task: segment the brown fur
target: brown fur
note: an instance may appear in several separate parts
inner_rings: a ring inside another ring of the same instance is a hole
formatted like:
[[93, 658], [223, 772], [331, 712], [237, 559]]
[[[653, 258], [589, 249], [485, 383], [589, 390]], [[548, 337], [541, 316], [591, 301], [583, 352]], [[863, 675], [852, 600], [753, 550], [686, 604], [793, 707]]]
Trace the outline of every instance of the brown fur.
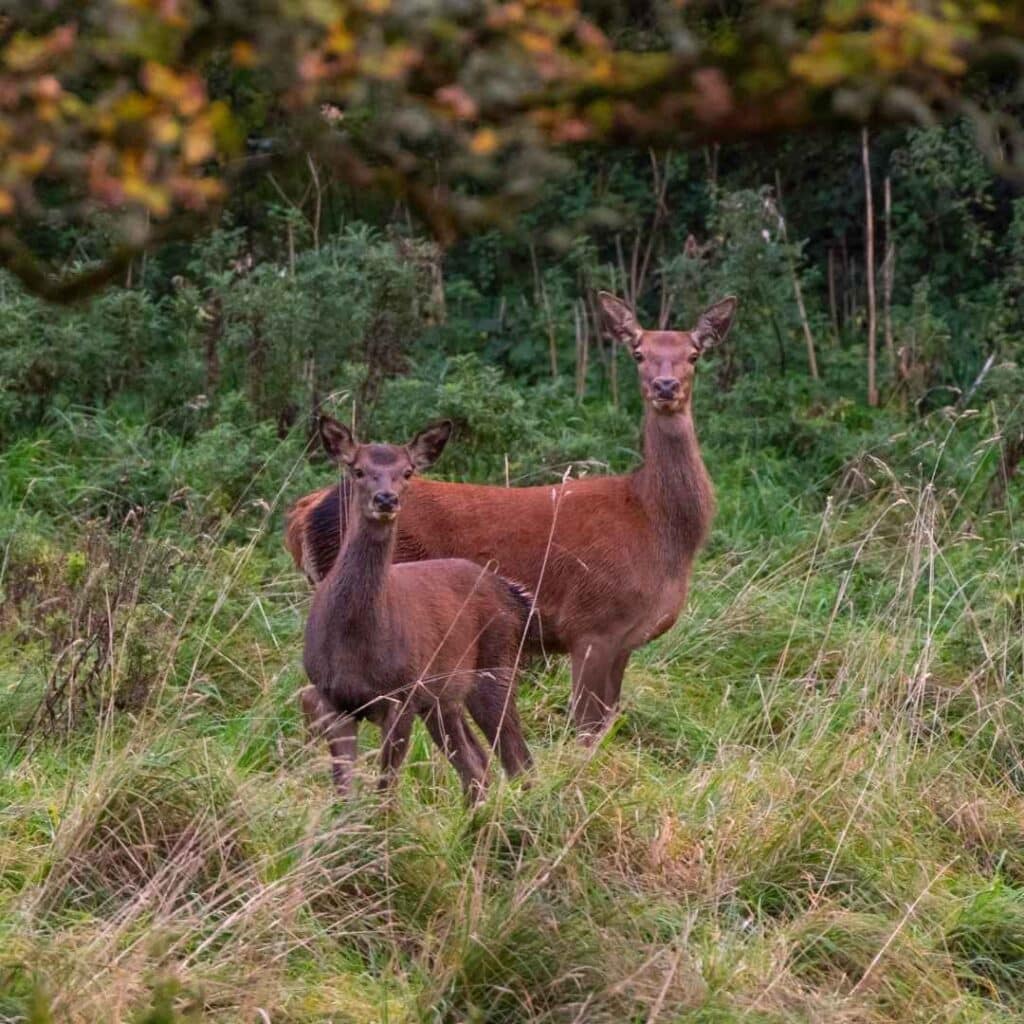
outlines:
[[[706, 539], [714, 511], [713, 489], [700, 454], [690, 406], [695, 365], [700, 355], [729, 332], [736, 302], [729, 298], [709, 308], [690, 332], [641, 330], [630, 309], [610, 295], [600, 297], [610, 332], [634, 352], [645, 402], [644, 464], [630, 474], [569, 481], [562, 485], [520, 488], [458, 484], [414, 478], [407, 494], [396, 546], [397, 561], [459, 557], [496, 565], [497, 571], [535, 593], [545, 649], [570, 653], [572, 662], [574, 715], [581, 732], [592, 735], [606, 725], [618, 702], [625, 666], [632, 651], [671, 628], [684, 605], [694, 558]], [[342, 490], [330, 487], [299, 500], [288, 519], [288, 542], [297, 563], [315, 579], [334, 556], [344, 526]]]
[[[514, 701], [515, 667], [530, 605], [517, 586], [462, 558], [392, 565], [399, 498], [413, 469], [434, 459], [447, 439], [450, 423], [431, 457], [417, 459], [417, 442], [407, 447], [336, 443], [333, 451], [356, 475], [350, 498], [351, 528], [330, 572], [315, 591], [307, 625], [303, 664], [313, 685], [302, 692], [302, 703], [313, 732], [329, 740], [338, 790], [347, 790], [359, 721], [367, 718], [380, 726], [383, 734], [381, 786], [391, 783], [403, 758], [414, 718], [421, 716], [432, 736], [456, 768], [468, 795], [478, 797], [485, 784], [487, 758], [463, 716], [466, 707], [497, 751], [510, 775], [530, 765]], [[320, 429], [330, 451], [332, 431], [342, 438], [351, 434], [332, 420]]]
[[304, 538], [308, 515], [314, 506], [319, 504], [325, 494], [334, 489], [333, 487], [313, 492], [298, 499], [286, 513], [285, 546], [298, 567], [305, 571], [311, 583], [316, 583], [317, 576], [307, 571], [304, 562], [305, 545]]

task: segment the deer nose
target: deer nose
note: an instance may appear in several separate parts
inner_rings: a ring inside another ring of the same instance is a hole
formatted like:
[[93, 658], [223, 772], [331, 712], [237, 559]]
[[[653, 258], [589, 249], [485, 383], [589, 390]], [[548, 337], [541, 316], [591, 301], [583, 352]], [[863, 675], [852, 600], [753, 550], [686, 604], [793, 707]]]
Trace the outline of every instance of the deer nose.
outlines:
[[399, 498], [395, 493], [382, 491], [374, 494], [372, 500], [373, 505], [376, 511], [387, 513], [397, 511], [399, 504]]
[[676, 397], [680, 388], [680, 384], [679, 380], [673, 377], [658, 377], [652, 381], [652, 390], [656, 399], [671, 399]]

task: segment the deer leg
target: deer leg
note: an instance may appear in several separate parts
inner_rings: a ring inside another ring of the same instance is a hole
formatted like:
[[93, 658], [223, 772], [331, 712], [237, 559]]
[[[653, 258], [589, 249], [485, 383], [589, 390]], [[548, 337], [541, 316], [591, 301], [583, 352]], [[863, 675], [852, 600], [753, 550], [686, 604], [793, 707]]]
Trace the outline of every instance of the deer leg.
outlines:
[[407, 753], [415, 713], [404, 704], [388, 711], [383, 717], [382, 725], [381, 774], [378, 783], [378, 791], [384, 791], [392, 789], [397, 778], [398, 772]]
[[346, 796], [351, 788], [352, 768], [356, 759], [358, 724], [354, 718], [336, 713], [313, 685], [304, 688], [300, 694], [300, 701], [311, 737], [326, 740], [330, 751], [332, 775], [339, 795]]
[[588, 746], [593, 744], [609, 724], [614, 711], [614, 703], [610, 698], [613, 687], [609, 681], [617, 657], [604, 640], [588, 636], [570, 650], [572, 673], [572, 714], [582, 743]]
[[473, 805], [481, 803], [484, 797], [489, 779], [489, 758], [467, 722], [462, 707], [452, 707], [445, 715], [446, 726], [449, 732], [457, 733], [458, 737], [456, 748], [459, 760], [469, 766], [469, 771], [460, 776], [466, 798]]
[[624, 650], [614, 655], [607, 679], [607, 684], [605, 694], [605, 703], [613, 711], [619, 707], [621, 691], [625, 670], [632, 652], [631, 650]]
[[507, 775], [512, 777], [532, 767], [532, 759], [523, 735], [522, 727], [515, 701], [514, 680], [509, 670], [497, 670], [479, 674], [477, 684], [466, 703], [471, 716], [483, 732], [492, 748], [496, 751]]
[[487, 759], [478, 741], [466, 724], [460, 707], [436, 705], [423, 716], [428, 731], [458, 773], [466, 799], [472, 803], [479, 803], [486, 787]]

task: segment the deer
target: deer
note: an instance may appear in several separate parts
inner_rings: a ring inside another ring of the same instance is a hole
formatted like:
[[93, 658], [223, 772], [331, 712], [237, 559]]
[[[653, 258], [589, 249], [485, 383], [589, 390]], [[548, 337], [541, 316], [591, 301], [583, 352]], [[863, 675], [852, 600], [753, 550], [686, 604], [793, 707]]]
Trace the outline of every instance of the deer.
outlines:
[[[502, 487], [417, 478], [411, 481], [394, 554], [398, 562], [457, 557], [495, 565], [495, 570], [533, 594], [539, 623], [530, 652], [569, 653], [572, 682], [571, 711], [581, 742], [593, 745], [616, 716], [626, 666], [633, 651], [671, 629], [685, 604], [695, 557], [707, 539], [715, 511], [714, 490], [701, 455], [692, 412], [693, 391], [698, 361], [729, 335], [737, 305], [736, 297], [726, 297], [704, 310], [691, 330], [649, 330], [642, 328], [631, 306], [605, 291], [598, 298], [605, 328], [635, 359], [644, 406], [642, 463], [630, 473], [569, 479], [552, 486]], [[345, 512], [347, 491], [344, 484], [301, 498], [288, 517], [285, 542], [297, 565], [314, 581], [322, 577], [350, 526]]]
[[521, 587], [465, 559], [441, 559], [393, 564], [402, 499], [416, 473], [434, 464], [451, 435], [452, 423], [446, 420], [421, 430], [408, 445], [359, 444], [348, 427], [327, 416], [320, 418], [319, 433], [326, 452], [344, 468], [349, 487], [350, 526], [331, 566], [313, 595], [305, 633], [303, 664], [310, 683], [299, 696], [312, 738], [327, 741], [336, 788], [342, 797], [350, 791], [360, 721], [377, 723], [383, 735], [379, 789], [391, 790], [406, 753], [414, 719], [421, 717], [431, 737], [458, 772], [466, 798], [475, 803], [483, 797], [489, 759], [464, 717], [467, 708], [511, 777], [525, 771], [531, 764], [515, 702], [514, 683], [521, 639], [527, 635], [532, 599]]

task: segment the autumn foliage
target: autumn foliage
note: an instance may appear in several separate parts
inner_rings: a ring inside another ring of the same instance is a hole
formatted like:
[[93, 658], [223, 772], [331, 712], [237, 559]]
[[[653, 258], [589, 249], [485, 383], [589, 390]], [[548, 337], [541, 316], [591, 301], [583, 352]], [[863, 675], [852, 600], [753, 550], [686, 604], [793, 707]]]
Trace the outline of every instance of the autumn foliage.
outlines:
[[[1018, 75], [1024, 14], [1020, 3], [893, 0], [716, 4], [683, 1], [650, 7], [636, 31], [624, 31], [622, 18], [591, 16], [577, 0], [527, 0], [502, 4], [438, 2], [425, 7], [413, 0], [342, 2], [268, 0], [256, 5], [160, 0], [102, 0], [24, 4], [0, 25], [0, 260], [35, 291], [61, 298], [97, 287], [130, 254], [172, 234], [195, 232], [254, 163], [282, 161], [312, 153], [340, 180], [402, 196], [443, 242], [470, 223], [502, 221], [529, 200], [555, 169], [560, 152], [577, 143], [679, 144], [743, 137], [826, 122], [895, 119], [923, 121], [948, 113], [971, 113], [1004, 161], [1016, 129], [1012, 120], [992, 121], [964, 87], [972, 74]], [[109, 259], [55, 280], [34, 247], [37, 230], [88, 223], [101, 214], [109, 220]]]

